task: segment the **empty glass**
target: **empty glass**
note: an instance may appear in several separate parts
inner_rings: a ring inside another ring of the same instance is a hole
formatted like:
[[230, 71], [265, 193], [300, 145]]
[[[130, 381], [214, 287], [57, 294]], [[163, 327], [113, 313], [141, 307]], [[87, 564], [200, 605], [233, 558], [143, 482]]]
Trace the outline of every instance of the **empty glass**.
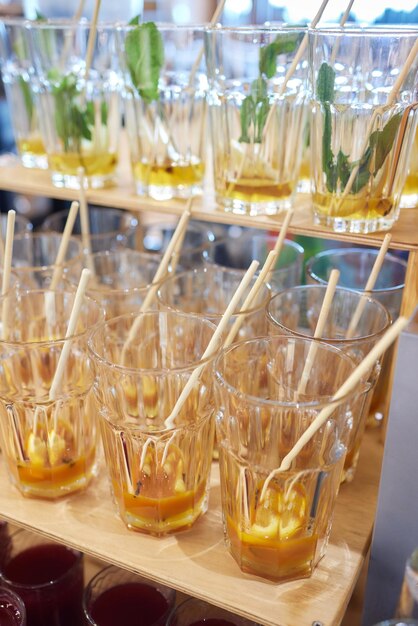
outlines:
[[190, 598], [177, 605], [169, 617], [166, 626], [257, 626], [254, 622], [235, 614], [229, 612], [221, 608], [207, 603], [202, 600], [194, 598]]
[[[139, 226], [137, 217], [133, 214], [125, 210], [105, 207], [89, 207], [88, 211], [89, 219], [90, 243], [92, 253], [103, 251], [112, 250], [121, 247], [135, 248], [137, 235]], [[69, 208], [51, 214], [44, 221], [42, 225], [43, 230], [62, 233], [69, 213]], [[79, 237], [81, 234], [81, 225], [80, 216], [78, 213], [73, 229], [73, 235]]]
[[[209, 246], [208, 251], [204, 254], [207, 260], [217, 265], [238, 270], [246, 270], [253, 259], [260, 261], [260, 265], [264, 263], [270, 251], [274, 248], [278, 235], [254, 229], [248, 229], [234, 226], [228, 228], [227, 236]], [[301, 284], [304, 250], [298, 243], [285, 239], [280, 255], [271, 273], [269, 283], [273, 292]]]

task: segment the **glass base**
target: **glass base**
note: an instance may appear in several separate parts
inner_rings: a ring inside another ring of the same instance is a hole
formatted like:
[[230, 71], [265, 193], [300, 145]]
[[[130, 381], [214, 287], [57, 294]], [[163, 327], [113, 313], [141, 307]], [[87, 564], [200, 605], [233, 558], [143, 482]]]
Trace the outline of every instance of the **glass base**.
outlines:
[[38, 155], [31, 153], [23, 153], [20, 155], [21, 161], [23, 166], [27, 168], [48, 169], [48, 162], [46, 154], [42, 155]]
[[292, 197], [288, 197], [278, 200], [262, 202], [246, 202], [241, 200], [226, 198], [218, 194], [216, 196], [217, 202], [224, 211], [233, 213], [239, 215], [255, 216], [262, 215], [276, 215], [292, 207]]
[[[79, 189], [80, 187], [78, 176], [65, 174], [52, 171], [51, 176], [52, 184], [58, 188], [62, 188]], [[104, 175], [89, 176], [85, 177], [86, 187], [90, 189], [100, 189], [113, 186], [115, 183], [115, 172], [110, 174]]]
[[135, 182], [136, 194], [139, 196], [145, 196], [159, 201], [170, 200], [175, 198], [188, 199], [194, 196], [202, 195], [202, 184], [171, 186], [147, 185], [137, 180]]
[[81, 476], [70, 483], [67, 483], [51, 487], [47, 485], [37, 484], [27, 484], [17, 481], [12, 476], [12, 480], [17, 488], [23, 496], [27, 497], [51, 500], [55, 500], [86, 489], [94, 476], [97, 476], [97, 468], [94, 468], [89, 474]]
[[381, 231], [389, 230], [397, 220], [398, 215], [394, 213], [391, 217], [385, 216], [373, 219], [353, 219], [331, 216], [327, 216], [320, 214], [314, 212], [314, 224], [327, 227], [338, 233], [357, 233], [366, 234]]

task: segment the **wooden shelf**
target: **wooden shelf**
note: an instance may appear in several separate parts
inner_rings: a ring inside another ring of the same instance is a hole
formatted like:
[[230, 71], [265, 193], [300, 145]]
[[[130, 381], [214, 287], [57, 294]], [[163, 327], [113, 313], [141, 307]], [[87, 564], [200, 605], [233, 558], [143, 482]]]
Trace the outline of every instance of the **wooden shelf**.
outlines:
[[369, 546], [374, 517], [383, 447], [379, 442], [377, 432], [366, 433], [357, 474], [352, 484], [342, 486], [338, 498], [330, 543], [326, 555], [311, 578], [283, 584], [276, 584], [242, 573], [224, 546], [222, 529], [218, 467], [214, 463], [209, 511], [189, 531], [164, 538], [155, 538], [127, 530], [116, 514], [111, 499], [104, 467], [99, 478], [95, 479], [86, 492], [57, 502], [42, 501], [23, 498], [9, 483], [4, 465], [0, 463], [0, 516], [9, 521], [82, 550], [86, 554], [142, 574], [151, 579], [163, 582], [182, 592], [195, 596], [266, 625], [285, 626], [310, 626], [316, 620], [327, 626], [337, 626], [342, 619]]
[[[0, 157], [0, 189], [21, 193], [68, 200], [77, 199], [77, 190], [57, 188], [51, 184], [49, 172], [44, 170], [30, 170], [21, 166], [13, 155]], [[163, 202], [140, 198], [135, 195], [129, 170], [125, 161], [118, 174], [119, 186], [101, 190], [89, 190], [86, 195], [91, 204], [123, 208], [133, 211], [150, 211], [178, 215], [183, 211], [185, 204], [181, 199]], [[354, 234], [336, 233], [313, 224], [310, 206], [310, 196], [301, 194], [297, 199], [295, 213], [289, 232], [296, 234], [355, 243], [360, 245], [379, 246], [384, 236], [384, 232], [369, 234]], [[233, 224], [270, 230], [279, 230], [283, 219], [282, 215], [271, 217], [262, 217], [242, 216], [226, 212], [217, 206], [211, 190], [207, 190], [201, 199], [196, 200], [193, 207], [195, 219], [227, 224]], [[418, 209], [403, 209], [400, 218], [391, 231], [392, 237], [391, 247], [400, 250], [418, 250]]]

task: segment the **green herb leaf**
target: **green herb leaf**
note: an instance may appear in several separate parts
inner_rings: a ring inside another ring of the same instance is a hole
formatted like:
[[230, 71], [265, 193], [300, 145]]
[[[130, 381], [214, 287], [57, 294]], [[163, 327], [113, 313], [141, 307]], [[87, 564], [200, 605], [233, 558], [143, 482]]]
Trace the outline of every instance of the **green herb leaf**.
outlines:
[[31, 122], [34, 111], [33, 98], [31, 90], [29, 83], [26, 82], [22, 76], [18, 76], [18, 81], [22, 94], [28, 120]]
[[47, 19], [45, 15], [40, 12], [41, 11], [36, 10], [35, 13], [35, 21], [40, 22], [47, 21]]
[[263, 74], [268, 78], [272, 78], [276, 73], [277, 57], [281, 54], [287, 54], [293, 52], [296, 48], [300, 37], [300, 33], [284, 33], [278, 35], [274, 41], [266, 46], [260, 49], [259, 70], [261, 75]]
[[106, 126], [107, 125], [108, 117], [108, 106], [106, 101], [104, 99], [101, 103], [101, 121], [102, 125]]
[[397, 134], [402, 117], [402, 113], [397, 113], [387, 122], [381, 131], [375, 131], [371, 134], [369, 142], [371, 149], [375, 149], [375, 161], [374, 176], [382, 166], [392, 148], [395, 138]]
[[240, 113], [241, 125], [241, 135], [239, 138], [239, 142], [247, 143], [251, 143], [251, 138], [249, 134], [249, 131], [254, 119], [254, 113], [255, 107], [254, 102], [252, 96], [247, 96], [243, 101], [241, 107]]
[[321, 103], [331, 103], [334, 101], [335, 79], [335, 72], [333, 68], [324, 62], [321, 66], [319, 70], [316, 85], [317, 97]]
[[139, 25], [127, 34], [125, 42], [125, 51], [128, 68], [135, 88], [147, 104], [159, 98], [158, 83], [161, 69], [164, 62], [164, 50], [162, 37], [156, 26], [153, 22], [148, 22]]
[[141, 18], [139, 14], [135, 16], [128, 22], [128, 25], [132, 26], [136, 26], [140, 24], [141, 20]]

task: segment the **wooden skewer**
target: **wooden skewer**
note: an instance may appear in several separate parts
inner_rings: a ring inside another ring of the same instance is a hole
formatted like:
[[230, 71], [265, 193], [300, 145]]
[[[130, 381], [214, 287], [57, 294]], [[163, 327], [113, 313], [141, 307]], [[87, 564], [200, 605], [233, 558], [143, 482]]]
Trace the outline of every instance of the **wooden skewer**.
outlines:
[[[178, 243], [187, 227], [191, 212], [186, 208], [181, 217], [158, 267], [149, 290], [141, 306], [140, 311], [142, 313], [148, 309], [155, 297], [158, 290], [160, 281], [167, 274], [168, 268], [172, 255], [177, 249]], [[122, 363], [125, 361], [126, 353], [130, 343], [133, 341], [140, 327], [142, 317], [140, 315], [135, 318], [125, 343], [122, 350]]]
[[[81, 275], [70, 316], [68, 325], [65, 336], [65, 340], [75, 334], [76, 329], [88, 282], [91, 275], [89, 269], [83, 269]], [[49, 399], [52, 401], [56, 400], [57, 394], [68, 358], [71, 345], [71, 341], [65, 341], [60, 354], [56, 370], [52, 382], [49, 393]]]
[[[314, 338], [318, 339], [322, 338], [326, 322], [328, 318], [329, 312], [340, 275], [340, 273], [337, 269], [333, 269], [330, 276], [314, 333]], [[304, 367], [298, 387], [297, 392], [297, 396], [304, 395], [318, 347], [318, 342], [313, 341], [310, 346], [306, 359]]]
[[52, 291], [56, 289], [63, 273], [63, 264], [72, 232], [79, 208], [79, 204], [77, 201], [73, 201], [70, 208], [59, 247], [56, 259], [54, 265], [54, 270], [50, 285], [50, 290]]
[[[350, 0], [345, 11], [340, 20], [339, 24], [342, 29], [345, 25], [348, 19], [354, 0]], [[330, 59], [330, 65], [333, 66], [339, 49], [339, 39], [336, 39], [336, 40], [333, 47]]]
[[[172, 254], [170, 263], [171, 273], [175, 274], [180, 257], [180, 252], [183, 245], [187, 229], [188, 228], [184, 228], [183, 231], [177, 241]], [[190, 212], [190, 216], [192, 213], [192, 206], [194, 199], [192, 196], [188, 201], [186, 206], [186, 210]]]
[[73, 20], [75, 22], [79, 22], [82, 16], [84, 8], [85, 2], [85, 0], [80, 0], [78, 7], [74, 15]]
[[[289, 225], [293, 217], [294, 213], [293, 209], [289, 209], [286, 213], [281, 229], [274, 246], [273, 251], [275, 251], [277, 255], [277, 261], [279, 258], [282, 250]], [[267, 276], [265, 282], [269, 282], [271, 279], [273, 271], [273, 265], [270, 272]]]
[[365, 307], [368, 298], [375, 285], [382, 266], [392, 238], [391, 234], [386, 234], [383, 241], [380, 249], [367, 282], [362, 296], [353, 315], [345, 336], [346, 339], [351, 339], [353, 336]]
[[2, 229], [0, 229], [0, 261], [2, 265], [4, 261], [5, 247], [5, 246], [3, 238]]
[[77, 171], [79, 182], [79, 194], [80, 216], [81, 238], [87, 266], [94, 277], [95, 273], [95, 269], [92, 257], [92, 250], [90, 232], [89, 217], [88, 206], [84, 184], [85, 178], [85, 171], [83, 167], [79, 167]]
[[101, 0], [95, 0], [94, 9], [90, 29], [87, 47], [86, 57], [85, 64], [85, 80], [87, 81], [90, 71], [92, 63], [95, 44], [96, 43], [97, 23], [101, 4]]
[[[200, 49], [198, 54], [191, 69], [189, 77], [189, 88], [193, 87], [194, 82], [196, 73], [199, 66], [201, 62], [204, 52], [204, 48], [203, 45]], [[209, 23], [211, 25], [215, 25], [217, 22], [220, 16], [223, 11], [226, 1], [227, 0], [221, 0], [215, 10]]]
[[[5, 248], [3, 264], [2, 291], [1, 289], [2, 296], [5, 296], [10, 286], [10, 280], [12, 261], [15, 220], [16, 213], [13, 209], [8, 212]], [[3, 297], [2, 316], [2, 336], [5, 340], [8, 324], [8, 318], [9, 308], [7, 300]]]
[[[220, 342], [223, 334], [231, 317], [234, 313], [241, 298], [244, 292], [247, 288], [259, 266], [259, 261], [253, 261], [245, 274], [224, 313], [202, 357], [202, 362], [212, 356], [218, 348]], [[196, 384], [204, 366], [204, 364], [196, 366], [175, 404], [170, 414], [165, 421], [165, 428], [173, 428], [175, 424], [175, 420], [195, 384]]]
[[355, 369], [334, 395], [330, 404], [323, 408], [314, 420], [302, 435], [282, 461], [280, 467], [271, 472], [264, 483], [260, 498], [260, 502], [265, 498], [266, 492], [269, 484], [276, 475], [290, 469], [291, 464], [302, 449], [310, 440], [313, 436], [332, 414], [338, 404], [343, 400], [345, 395], [352, 391], [360, 382], [374, 364], [396, 339], [409, 323], [409, 319], [404, 317], [399, 317]]
[[224, 348], [229, 346], [234, 340], [245, 318], [245, 312], [250, 309], [261, 288], [268, 282], [268, 276], [277, 260], [279, 253], [272, 249], [268, 255], [263, 267], [258, 276], [253, 286], [245, 299], [238, 316], [234, 322], [223, 345]]

